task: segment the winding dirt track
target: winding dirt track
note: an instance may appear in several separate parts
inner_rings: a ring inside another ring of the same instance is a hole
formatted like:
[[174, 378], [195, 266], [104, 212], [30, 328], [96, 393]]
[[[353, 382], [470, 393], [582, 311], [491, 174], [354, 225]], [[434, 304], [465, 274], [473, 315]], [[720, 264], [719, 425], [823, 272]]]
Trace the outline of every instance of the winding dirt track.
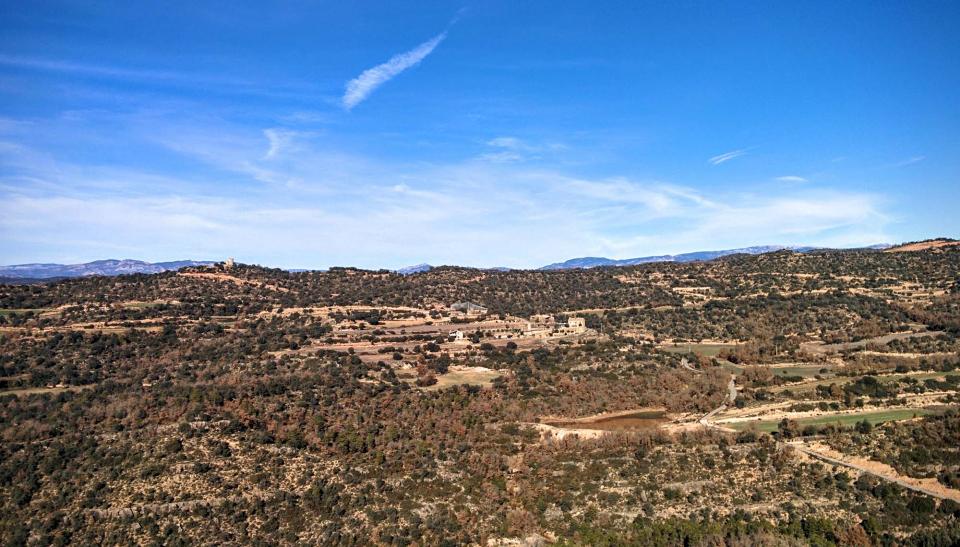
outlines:
[[723, 426], [712, 423], [710, 419], [717, 414], [725, 410], [726, 410], [728, 403], [732, 405], [735, 401], [737, 396], [737, 390], [735, 382], [735, 377], [732, 373], [730, 379], [728, 386], [728, 394], [723, 403], [718, 407], [705, 415], [698, 420], [701, 425], [729, 431], [729, 429]]
[[881, 336], [851, 342], [828, 344], [824, 344], [821, 342], [805, 342], [800, 344], [801, 349], [809, 352], [813, 354], [824, 354], [828, 353], [862, 348], [872, 344], [885, 345], [892, 341], [918, 337], [936, 337], [945, 333], [942, 331], [914, 331], [912, 332], [905, 332], [893, 333]]
[[702, 374], [703, 371], [702, 371], [691, 366], [686, 358], [682, 358], [680, 363], [682, 367], [683, 367], [697, 374]]
[[910, 490], [918, 492], [941, 499], [950, 499], [960, 503], [960, 491], [943, 486], [935, 479], [918, 479], [901, 475], [892, 468], [882, 463], [865, 460], [861, 463], [853, 460], [861, 460], [858, 458], [840, 459], [846, 456], [827, 449], [812, 449], [803, 441], [788, 443], [788, 445], [799, 452], [835, 465], [847, 467], [899, 485]]

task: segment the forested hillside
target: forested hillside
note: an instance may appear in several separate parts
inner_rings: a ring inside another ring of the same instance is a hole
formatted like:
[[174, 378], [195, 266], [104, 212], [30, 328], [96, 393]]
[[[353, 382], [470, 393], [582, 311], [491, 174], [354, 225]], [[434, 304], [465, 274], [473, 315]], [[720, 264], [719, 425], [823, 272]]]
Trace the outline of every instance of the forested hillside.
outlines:
[[[957, 391], [960, 380], [960, 250], [948, 248], [912, 252], [780, 252], [702, 262], [554, 271], [490, 271], [444, 267], [411, 275], [350, 269], [294, 273], [248, 265], [197, 267], [157, 274], [73, 279], [41, 285], [0, 285], [0, 536], [4, 544], [375, 544], [396, 545], [548, 543], [663, 545], [955, 545], [960, 535]], [[890, 466], [877, 477], [802, 452], [834, 450]], [[941, 485], [931, 495], [899, 485], [882, 474], [896, 473]], [[454, 302], [477, 303], [477, 314], [450, 309]]]

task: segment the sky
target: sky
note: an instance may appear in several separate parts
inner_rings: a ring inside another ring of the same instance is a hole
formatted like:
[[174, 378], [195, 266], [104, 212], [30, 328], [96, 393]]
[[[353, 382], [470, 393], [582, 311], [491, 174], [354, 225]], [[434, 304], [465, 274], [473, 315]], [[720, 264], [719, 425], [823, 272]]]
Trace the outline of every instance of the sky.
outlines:
[[44, 262], [74, 263], [106, 258], [236, 260], [283, 268], [396, 268], [413, 264], [532, 267], [580, 256], [622, 258], [771, 244], [849, 247], [960, 234], [960, 2], [799, 2], [576, 2], [533, 1], [389, 2], [106, 2], [0, 0], [0, 264]]

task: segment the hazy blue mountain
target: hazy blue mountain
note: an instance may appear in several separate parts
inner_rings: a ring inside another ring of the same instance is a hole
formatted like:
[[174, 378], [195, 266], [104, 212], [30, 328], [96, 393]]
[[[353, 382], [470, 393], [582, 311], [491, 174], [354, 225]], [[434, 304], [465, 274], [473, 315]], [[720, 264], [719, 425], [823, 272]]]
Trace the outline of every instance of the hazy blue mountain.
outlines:
[[[70, 265], [50, 263], [41, 263], [0, 266], [0, 283], [33, 282], [98, 275], [107, 276], [141, 273], [158, 273], [193, 266], [215, 265], [214, 261], [185, 260], [153, 263], [128, 259], [120, 260], [110, 259]], [[554, 270], [611, 266], [627, 266], [655, 262], [686, 262], [711, 260], [725, 256], [742, 253], [755, 255], [787, 249], [799, 252], [807, 252], [817, 249], [816, 247], [794, 247], [775, 245], [765, 245], [726, 250], [702, 251], [672, 255], [650, 256], [619, 260], [602, 257], [582, 257], [543, 266], [540, 270]], [[397, 274], [408, 275], [429, 271], [434, 268], [429, 264], [423, 263], [394, 270]], [[888, 248], [890, 244], [876, 244], [863, 249], [881, 250]], [[491, 271], [509, 271], [511, 268], [496, 267], [485, 269]], [[290, 272], [325, 271], [312, 269], [289, 269]]]
[[412, 275], [410, 274], [425, 272], [430, 270], [434, 267], [429, 264], [423, 263], [415, 265], [401, 268], [394, 271], [402, 275]]
[[202, 261], [186, 260], [152, 263], [136, 260], [125, 259], [121, 260], [109, 259], [80, 264], [26, 264], [6, 266], [0, 266], [0, 277], [16, 279], [48, 279], [81, 277], [98, 275], [107, 276], [141, 273], [158, 273], [190, 266], [200, 266], [216, 264], [212, 261]]
[[572, 259], [562, 262], [550, 264], [539, 269], [544, 270], [552, 270], [609, 266], [627, 266], [655, 262], [687, 262], [711, 260], [725, 256], [736, 254], [750, 254], [754, 255], [788, 249], [798, 252], [806, 252], [816, 249], [812, 247], [793, 247], [774, 245], [767, 245], [734, 249], [710, 251], [702, 251], [671, 255], [660, 255], [617, 260], [601, 257], [585, 257]]
[[601, 257], [582, 257], [565, 261], [560, 263], [555, 263], [539, 268], [543, 270], [582, 268], [589, 268], [603, 266], [612, 266], [623, 265], [622, 261]]

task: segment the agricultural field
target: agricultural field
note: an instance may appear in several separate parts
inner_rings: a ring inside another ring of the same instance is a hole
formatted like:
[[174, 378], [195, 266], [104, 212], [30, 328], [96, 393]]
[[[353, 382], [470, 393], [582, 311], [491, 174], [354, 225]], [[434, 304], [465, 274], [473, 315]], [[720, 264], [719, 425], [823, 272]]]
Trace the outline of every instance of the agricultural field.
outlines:
[[503, 376], [504, 373], [480, 367], [452, 367], [447, 372], [438, 376], [437, 383], [427, 387], [430, 390], [438, 390], [454, 386], [464, 385], [485, 388], [489, 388], [493, 386], [493, 381]]
[[[900, 409], [876, 411], [869, 411], [839, 414], [829, 414], [821, 416], [808, 418], [795, 419], [796, 425], [802, 428], [806, 426], [823, 426], [834, 425], [841, 428], [849, 428], [865, 421], [873, 425], [891, 421], [906, 420], [933, 414], [934, 410], [922, 408], [910, 408], [906, 409]], [[729, 427], [740, 431], [751, 429], [769, 433], [776, 431], [780, 428], [781, 422], [774, 420], [760, 420], [758, 421], [743, 421], [730, 423]]]
[[685, 354], [690, 353], [701, 355], [708, 357], [717, 357], [722, 351], [736, 348], [737, 343], [673, 343], [661, 347], [662, 350], [671, 353]]

